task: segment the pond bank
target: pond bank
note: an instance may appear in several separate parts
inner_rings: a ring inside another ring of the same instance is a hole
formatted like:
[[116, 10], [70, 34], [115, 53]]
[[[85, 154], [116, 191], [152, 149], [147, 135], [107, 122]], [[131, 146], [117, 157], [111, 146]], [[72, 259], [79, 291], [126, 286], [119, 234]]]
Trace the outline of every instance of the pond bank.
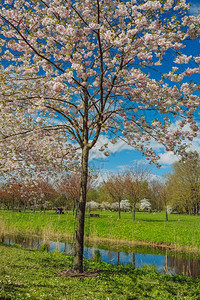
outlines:
[[[89, 260], [94, 258], [113, 265], [123, 264], [124, 265], [131, 264], [133, 268], [140, 268], [145, 265], [154, 266], [158, 272], [166, 274], [177, 275], [181, 274], [193, 277], [200, 277], [200, 257], [193, 254], [179, 252], [168, 250], [164, 250], [160, 247], [141, 246], [136, 244], [132, 245], [122, 244], [117, 243], [113, 244], [100, 242], [93, 243], [90, 241], [86, 241], [84, 248], [84, 257]], [[50, 252], [54, 251], [58, 251], [68, 255], [74, 255], [74, 244], [72, 239], [64, 240], [65, 241], [53, 240], [45, 241], [41, 238], [37, 237], [24, 236], [20, 235], [21, 236], [6, 236], [1, 240], [5, 243], [11, 245], [15, 244], [26, 248], [35, 249], [42, 249]]]
[[[90, 214], [86, 214], [85, 227], [85, 242], [91, 242], [95, 244], [103, 243], [133, 246], [136, 245], [158, 247], [164, 250], [169, 250], [180, 251], [190, 253], [200, 254], [200, 216], [174, 215], [170, 215], [167, 223], [165, 219], [164, 213], [148, 214], [150, 213], [136, 213], [136, 222], [131, 222], [131, 214], [127, 213], [122, 213], [122, 217], [119, 221], [117, 218], [117, 213], [111, 212], [100, 212], [100, 218], [90, 218]], [[17, 235], [28, 235], [41, 237], [44, 241], [53, 240], [60, 240], [73, 239], [76, 226], [76, 220], [71, 212], [63, 215], [58, 215], [52, 212], [48, 211], [44, 214], [39, 212], [20, 212], [4, 211], [0, 210], [0, 237], [10, 234]]]

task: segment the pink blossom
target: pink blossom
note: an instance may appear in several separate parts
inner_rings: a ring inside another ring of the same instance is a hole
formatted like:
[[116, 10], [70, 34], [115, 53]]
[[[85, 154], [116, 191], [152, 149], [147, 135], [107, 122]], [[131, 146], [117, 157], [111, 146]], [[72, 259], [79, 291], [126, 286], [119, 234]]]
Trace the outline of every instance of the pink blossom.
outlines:
[[89, 24], [90, 29], [95, 30], [95, 29], [99, 29], [100, 27], [100, 25], [96, 23], [92, 22]]
[[44, 122], [43, 121], [41, 117], [37, 117], [36, 122], [40, 124]]
[[64, 88], [64, 85], [62, 83], [58, 82], [56, 82], [55, 84], [54, 82], [53, 89], [54, 91], [60, 93], [58, 92], [62, 92]]

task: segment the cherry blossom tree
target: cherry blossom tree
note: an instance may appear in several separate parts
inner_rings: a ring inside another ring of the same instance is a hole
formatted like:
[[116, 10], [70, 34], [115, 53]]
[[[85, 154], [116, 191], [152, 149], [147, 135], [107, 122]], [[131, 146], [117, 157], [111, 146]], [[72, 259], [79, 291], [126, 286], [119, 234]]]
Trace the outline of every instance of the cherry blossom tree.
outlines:
[[151, 204], [148, 199], [145, 198], [141, 200], [140, 203], [140, 209], [145, 210], [150, 210], [151, 208]]
[[[77, 224], [74, 269], [81, 273], [83, 268], [84, 215], [85, 211], [89, 152], [95, 146], [100, 134], [110, 133], [113, 143], [117, 142], [118, 137], [123, 138], [126, 142], [144, 153], [148, 160], [158, 164], [158, 158], [148, 143], [153, 139], [162, 144], [169, 150], [183, 154], [186, 147], [182, 139], [192, 140], [197, 134], [198, 126], [193, 116], [199, 103], [198, 91], [200, 86], [193, 81], [188, 82], [189, 77], [199, 73], [199, 56], [188, 55], [185, 46], [188, 39], [199, 38], [199, 17], [187, 15], [188, 6], [184, 0], [132, 0], [128, 1], [108, 0], [85, 1], [75, 0], [2, 0], [0, 5], [1, 63], [0, 70], [1, 89], [0, 93], [1, 119], [4, 125], [1, 135], [1, 148], [4, 153], [8, 170], [13, 170], [12, 153], [18, 150], [19, 139], [29, 139], [23, 145], [31, 149], [29, 133], [38, 138], [45, 154], [47, 148], [52, 148], [48, 135], [51, 131], [61, 140], [60, 144], [69, 156], [76, 157], [72, 150], [78, 146], [81, 154], [81, 182]], [[179, 120], [177, 127], [173, 129], [171, 125], [174, 116]], [[109, 149], [104, 145], [99, 150], [109, 156]], [[52, 158], [56, 164], [57, 149], [53, 150]], [[44, 140], [39, 138], [38, 131], [44, 136]], [[183, 130], [188, 122], [190, 130]], [[65, 164], [70, 165], [71, 161], [69, 157]], [[171, 63], [164, 63], [167, 58]]]
[[98, 203], [94, 201], [91, 201], [86, 203], [86, 207], [90, 208], [88, 209], [91, 210], [95, 210], [99, 208], [99, 203]]
[[100, 205], [100, 207], [104, 210], [112, 209], [111, 208], [111, 204], [109, 202], [103, 201]]
[[123, 209], [125, 211], [129, 211], [131, 208], [131, 204], [130, 206], [129, 200], [125, 199], [126, 200], [122, 200], [121, 203], [121, 209]]

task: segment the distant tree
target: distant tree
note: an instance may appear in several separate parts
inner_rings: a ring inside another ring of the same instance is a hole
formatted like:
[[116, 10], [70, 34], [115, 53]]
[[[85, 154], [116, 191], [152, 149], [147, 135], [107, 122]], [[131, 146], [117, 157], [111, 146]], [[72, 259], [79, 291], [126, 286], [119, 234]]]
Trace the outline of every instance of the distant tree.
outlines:
[[165, 210], [165, 217], [167, 222], [168, 220], [168, 207], [171, 200], [171, 198], [169, 190], [169, 185], [167, 181], [157, 181], [157, 183], [154, 182], [154, 189], [156, 186], [156, 190], [157, 196], [160, 200], [159, 200], [162, 204], [162, 205]]
[[0, 202], [5, 205], [6, 208], [9, 209], [22, 208], [24, 205], [23, 198], [22, 200], [21, 193], [21, 185], [19, 182], [11, 181], [4, 184], [0, 187]]
[[100, 207], [104, 210], [112, 209], [111, 208], [111, 203], [103, 201], [103, 202], [100, 203]]
[[117, 210], [118, 208], [118, 216], [119, 220], [121, 217], [121, 208], [120, 204], [124, 197], [124, 193], [125, 189], [124, 184], [124, 174], [120, 173], [116, 173], [118, 174], [113, 174], [108, 177], [107, 180], [104, 180], [103, 185], [103, 186], [107, 192], [111, 197], [113, 200], [117, 201], [118, 205]]
[[149, 177], [149, 173], [148, 168], [142, 165], [136, 164], [137, 165], [133, 166], [125, 171], [124, 178], [124, 193], [125, 195], [129, 200], [132, 206], [133, 215], [132, 216], [132, 220], [135, 221], [135, 217], [136, 205], [142, 198], [147, 197], [148, 197], [149, 192], [148, 181]]
[[[61, 179], [59, 178], [56, 185], [58, 190], [65, 198], [67, 203], [65, 204], [69, 207], [72, 206], [73, 214], [73, 216], [76, 209], [80, 195], [81, 175], [78, 169], [76, 172], [70, 172], [61, 177]], [[95, 172], [91, 172], [88, 174], [87, 187], [87, 195], [93, 188], [93, 186], [97, 178], [97, 176]]]
[[56, 201], [56, 200], [59, 196], [58, 192], [55, 189], [53, 185], [53, 183], [51, 183], [48, 180], [44, 181], [38, 182], [38, 186], [40, 189], [42, 193], [42, 198], [39, 204], [41, 210], [43, 210], [45, 212], [46, 209], [53, 206], [53, 208]]
[[140, 209], [144, 210], [148, 210], [151, 209], [151, 204], [148, 199], [145, 199], [145, 198], [141, 200], [140, 203]]
[[159, 211], [163, 209], [164, 208], [163, 203], [160, 197], [160, 190], [161, 186], [160, 185], [160, 181], [156, 180], [154, 180], [149, 182], [150, 194], [149, 196], [151, 200], [151, 204], [152, 210], [157, 210]]
[[97, 189], [98, 189], [99, 197], [98, 202], [101, 203], [106, 203], [110, 204], [107, 206], [111, 206], [110, 205], [113, 201], [112, 197], [111, 196], [108, 192], [104, 187], [104, 185], [105, 179], [104, 181], [100, 183]]
[[9, 193], [5, 185], [2, 185], [0, 189], [0, 201], [3, 206], [4, 207], [9, 210], [10, 208], [11, 210], [13, 199], [12, 195]]
[[130, 203], [128, 199], [124, 199], [126, 200], [122, 200], [121, 203], [121, 209], [125, 211], [129, 211], [131, 208], [131, 207]]
[[87, 202], [94, 201], [95, 201], [99, 202], [100, 198], [100, 194], [98, 190], [98, 188], [92, 187], [91, 188], [88, 192], [87, 195]]
[[88, 209], [91, 210], [95, 210], [99, 208], [99, 203], [98, 203], [94, 201], [91, 201], [86, 203], [86, 207], [90, 208]]
[[61, 178], [62, 179], [57, 182], [57, 187], [58, 191], [64, 195], [66, 200], [66, 205], [70, 207], [72, 202], [72, 206], [73, 214], [74, 215], [76, 209], [78, 198], [79, 200], [80, 194], [80, 173], [78, 172], [76, 173], [71, 173], [67, 174]]
[[37, 209], [42, 209], [42, 207], [46, 206], [45, 203], [45, 195], [43, 191], [43, 185], [39, 182], [29, 179], [26, 178], [22, 184], [21, 182], [20, 188], [20, 192], [22, 200], [24, 204], [24, 208], [28, 208], [33, 210], [34, 213]]
[[185, 162], [181, 161], [177, 162], [173, 165], [172, 173], [168, 175], [168, 183], [169, 189], [171, 196], [171, 201], [178, 211], [196, 215], [199, 214], [200, 206], [200, 160], [198, 152], [192, 152], [188, 154], [188, 158]]

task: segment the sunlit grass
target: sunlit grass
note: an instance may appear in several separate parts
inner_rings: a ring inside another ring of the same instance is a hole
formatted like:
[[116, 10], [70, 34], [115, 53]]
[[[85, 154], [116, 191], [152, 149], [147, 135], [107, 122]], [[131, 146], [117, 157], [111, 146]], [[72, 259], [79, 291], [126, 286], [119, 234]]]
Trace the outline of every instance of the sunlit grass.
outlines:
[[[165, 216], [164, 212], [153, 214], [141, 212], [136, 213], [136, 221], [132, 222], [132, 216], [130, 212], [122, 213], [122, 217], [119, 221], [117, 212], [98, 212], [101, 216], [98, 218], [91, 218], [87, 212], [85, 222], [85, 235], [91, 239], [102, 239], [123, 240], [131, 242], [136, 241], [151, 243], [163, 244], [181, 246], [189, 246], [200, 250], [200, 216], [194, 216], [174, 214], [170, 215], [168, 223], [165, 220]], [[62, 239], [69, 236], [72, 236], [76, 227], [76, 217], [75, 219], [71, 212], [63, 215], [57, 215], [53, 212], [39, 213], [41, 212], [22, 212], [20, 213], [8, 211], [0, 211], [0, 221], [1, 235], [6, 234], [18, 234], [35, 235], [40, 236], [47, 240], [55, 237], [58, 239]]]

